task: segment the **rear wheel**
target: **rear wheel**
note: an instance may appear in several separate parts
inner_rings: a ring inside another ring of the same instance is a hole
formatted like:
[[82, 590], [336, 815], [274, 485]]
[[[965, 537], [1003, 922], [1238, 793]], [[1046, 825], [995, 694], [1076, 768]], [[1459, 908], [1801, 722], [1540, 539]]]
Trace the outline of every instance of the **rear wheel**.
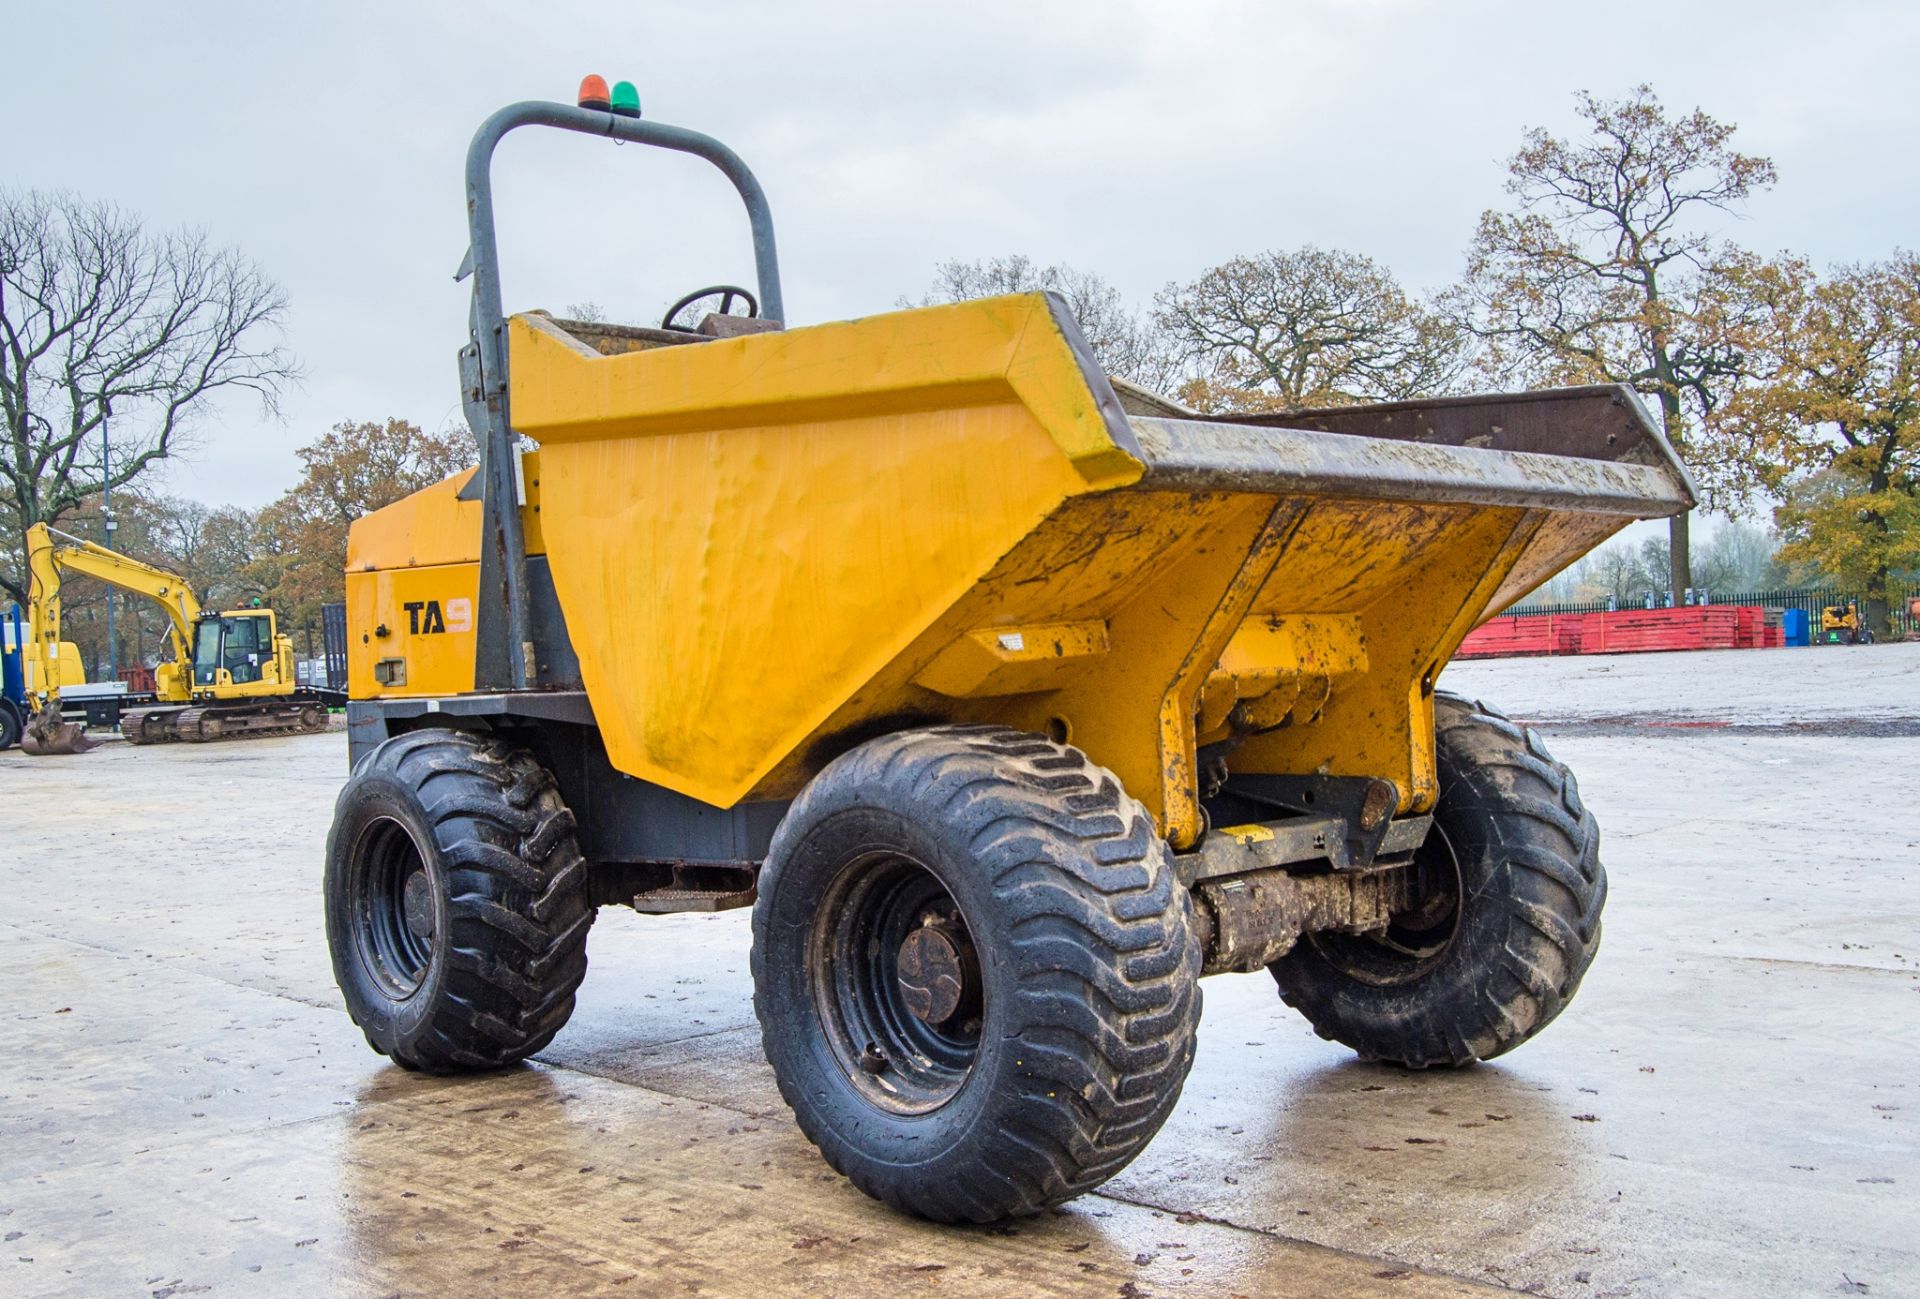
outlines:
[[375, 1049], [412, 1068], [446, 1074], [501, 1067], [542, 1049], [568, 1020], [586, 967], [585, 941], [593, 916], [571, 814], [562, 804], [551, 776], [524, 752], [496, 739], [434, 728], [388, 739], [357, 767], [340, 795], [328, 843], [325, 888], [328, 936], [336, 977], [351, 1015]]
[[1285, 1001], [1303, 1013], [1321, 1036], [1350, 1046], [1364, 1057], [1412, 1066], [1462, 1065], [1499, 1055], [1535, 1035], [1565, 1008], [1597, 951], [1607, 885], [1598, 857], [1598, 829], [1569, 770], [1551, 757], [1535, 733], [1482, 706], [1447, 694], [1434, 698], [1439, 787], [1433, 830], [1417, 856], [1417, 900], [1383, 932], [1369, 935], [1311, 933], [1270, 967]]
[[1193, 1058], [1201, 953], [1190, 935], [1190, 903], [1146, 811], [1078, 750], [997, 727], [943, 727], [880, 738], [836, 760], [807, 788], [783, 821], [760, 879], [752, 950], [756, 1009], [779, 1086], [804, 1132], [859, 1189], [897, 1208], [938, 1221], [990, 1221], [1056, 1204], [1104, 1182], [1142, 1150], [1172, 1109]]

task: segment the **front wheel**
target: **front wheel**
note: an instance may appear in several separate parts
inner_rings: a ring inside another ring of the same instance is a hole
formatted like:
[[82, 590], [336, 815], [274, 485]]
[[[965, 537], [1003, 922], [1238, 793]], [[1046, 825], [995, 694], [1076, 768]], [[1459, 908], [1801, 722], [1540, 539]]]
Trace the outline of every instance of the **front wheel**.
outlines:
[[1052, 1206], [1104, 1182], [1143, 1149], [1173, 1108], [1193, 1058], [1201, 952], [1191, 936], [1189, 900], [1147, 812], [1079, 751], [1007, 728], [956, 726], [902, 733], [869, 742], [826, 767], [786, 814], [759, 879], [752, 960], [756, 1010], [779, 1087], [806, 1135], [859, 1189], [901, 1210], [938, 1221], [991, 1221]]
[[327, 846], [324, 892], [327, 930], [335, 974], [349, 1011], [372, 1047], [406, 1067], [437, 1073], [467, 1072], [509, 1065], [543, 1048], [568, 1020], [586, 967], [585, 942], [594, 915], [587, 889], [587, 868], [575, 844], [574, 823], [550, 776], [529, 754], [496, 739], [445, 729], [427, 729], [389, 738], [358, 766], [341, 792]]
[[20, 716], [11, 702], [0, 698], [0, 752], [10, 748], [17, 743], [21, 735], [22, 723]]
[[1439, 790], [1432, 830], [1416, 857], [1417, 898], [1384, 931], [1359, 936], [1329, 931], [1308, 935], [1270, 968], [1286, 1003], [1301, 1011], [1320, 1035], [1353, 1048], [1364, 1058], [1411, 1066], [1463, 1065], [1502, 1054], [1539, 1032], [1566, 1007], [1598, 949], [1607, 884], [1598, 856], [1599, 831], [1570, 771], [1549, 754], [1536, 733], [1482, 706], [1448, 694], [1434, 700]]

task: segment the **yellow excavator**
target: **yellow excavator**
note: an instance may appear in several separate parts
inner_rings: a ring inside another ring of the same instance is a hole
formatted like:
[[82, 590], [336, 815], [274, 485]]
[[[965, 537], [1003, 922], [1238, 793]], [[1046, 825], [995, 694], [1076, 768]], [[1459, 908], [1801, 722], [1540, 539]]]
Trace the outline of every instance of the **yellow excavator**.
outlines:
[[22, 668], [29, 718], [20, 741], [24, 752], [37, 755], [81, 753], [92, 746], [82, 722], [66, 719], [59, 700], [62, 682], [73, 679], [62, 662], [74, 649], [61, 639], [61, 584], [68, 575], [90, 576], [153, 601], [167, 613], [173, 660], [156, 666], [153, 694], [134, 698], [118, 718], [122, 736], [136, 745], [181, 740], [198, 742], [241, 735], [324, 730], [330, 706], [344, 702], [344, 693], [298, 683], [291, 638], [279, 633], [272, 609], [257, 608], [220, 612], [204, 611], [185, 578], [38, 523], [26, 533], [30, 587]]

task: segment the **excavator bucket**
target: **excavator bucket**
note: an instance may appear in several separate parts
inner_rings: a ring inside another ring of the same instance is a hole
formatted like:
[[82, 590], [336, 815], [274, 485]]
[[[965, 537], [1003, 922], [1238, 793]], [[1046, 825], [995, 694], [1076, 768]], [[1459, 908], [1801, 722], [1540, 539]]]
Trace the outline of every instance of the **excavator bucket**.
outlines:
[[56, 756], [83, 753], [97, 746], [87, 737], [83, 723], [65, 721], [55, 709], [43, 709], [30, 719], [22, 734], [20, 746], [26, 754], [34, 756]]

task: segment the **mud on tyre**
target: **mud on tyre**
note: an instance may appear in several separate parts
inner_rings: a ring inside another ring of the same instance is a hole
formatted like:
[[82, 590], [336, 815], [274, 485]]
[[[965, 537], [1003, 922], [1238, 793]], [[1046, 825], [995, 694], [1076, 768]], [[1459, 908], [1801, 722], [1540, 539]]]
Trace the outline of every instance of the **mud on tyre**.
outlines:
[[1566, 1007], [1598, 949], [1607, 884], [1598, 856], [1599, 834], [1570, 770], [1550, 756], [1536, 733], [1477, 703], [1441, 693], [1434, 700], [1439, 789], [1432, 831], [1417, 857], [1421, 896], [1382, 935], [1309, 934], [1270, 968], [1285, 1002], [1302, 1012], [1321, 1036], [1350, 1046], [1363, 1057], [1415, 1067], [1462, 1065], [1503, 1054], [1540, 1031]]
[[756, 1009], [780, 1089], [808, 1138], [863, 1191], [897, 1208], [937, 1221], [990, 1221], [1056, 1204], [1094, 1187], [1122, 1168], [1154, 1135], [1175, 1103], [1193, 1058], [1201, 952], [1189, 933], [1190, 902], [1147, 812], [1079, 751], [1037, 736], [992, 726], [952, 726], [896, 734], [867, 743], [830, 764], [789, 809], [760, 878], [752, 957]]
[[325, 891], [327, 931], [336, 977], [352, 1017], [373, 1047], [405, 1066], [437, 1074], [504, 1067], [543, 1048], [568, 1020], [586, 967], [585, 942], [594, 915], [572, 819], [550, 776], [530, 755], [499, 740], [463, 732], [432, 728], [390, 738], [359, 764], [340, 796], [327, 847]]

